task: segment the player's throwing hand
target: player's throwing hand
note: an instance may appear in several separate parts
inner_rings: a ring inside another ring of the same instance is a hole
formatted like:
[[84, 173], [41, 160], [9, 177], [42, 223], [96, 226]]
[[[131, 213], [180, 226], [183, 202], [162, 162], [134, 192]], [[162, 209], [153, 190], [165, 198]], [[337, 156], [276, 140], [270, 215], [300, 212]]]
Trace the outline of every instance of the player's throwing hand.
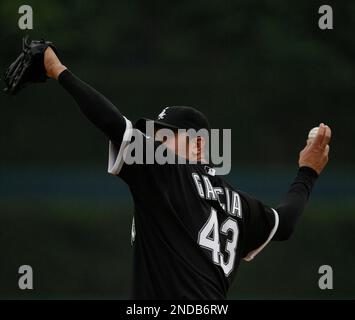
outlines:
[[328, 161], [329, 148], [329, 144], [331, 137], [331, 130], [328, 126], [321, 123], [318, 130], [317, 135], [312, 139], [308, 139], [307, 144], [304, 149], [300, 152], [299, 161], [299, 167], [305, 166], [310, 167], [315, 170], [319, 175], [326, 165]]

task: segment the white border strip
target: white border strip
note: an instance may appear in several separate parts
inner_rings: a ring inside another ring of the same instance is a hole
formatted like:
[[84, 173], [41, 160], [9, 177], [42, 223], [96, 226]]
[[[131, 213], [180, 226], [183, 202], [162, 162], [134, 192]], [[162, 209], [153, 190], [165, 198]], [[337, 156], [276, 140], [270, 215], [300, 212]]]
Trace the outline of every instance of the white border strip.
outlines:
[[258, 248], [254, 250], [247, 254], [247, 256], [242, 259], [249, 262], [259, 253], [263, 250], [265, 246], [269, 243], [275, 234], [278, 228], [279, 224], [279, 216], [276, 210], [272, 208], [271, 208], [274, 214], [275, 218], [275, 223], [273, 228], [268, 238], [265, 243], [264, 243]]
[[133, 131], [133, 127], [131, 121], [124, 117], [124, 118], [126, 122], [126, 128], [119, 151], [117, 153], [117, 148], [113, 142], [111, 140], [109, 143], [109, 156], [108, 169], [108, 173], [115, 175], [118, 175], [123, 165], [124, 161], [124, 159], [123, 154], [125, 149], [130, 142], [132, 137]]

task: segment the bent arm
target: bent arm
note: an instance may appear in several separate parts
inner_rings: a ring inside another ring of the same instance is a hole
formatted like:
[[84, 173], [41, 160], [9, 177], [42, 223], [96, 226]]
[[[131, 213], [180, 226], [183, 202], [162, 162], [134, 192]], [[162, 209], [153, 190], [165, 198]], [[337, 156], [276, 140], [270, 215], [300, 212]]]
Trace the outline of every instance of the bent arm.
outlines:
[[329, 144], [331, 137], [331, 130], [328, 126], [320, 123], [316, 137], [307, 140], [307, 144], [304, 149], [300, 152], [299, 163], [300, 168], [296, 177], [284, 199], [276, 209], [279, 216], [279, 227], [272, 240], [287, 240], [293, 232], [296, 224], [307, 202], [314, 184], [319, 174], [322, 172], [328, 161], [329, 148]]
[[304, 166], [299, 168], [297, 175], [294, 181], [291, 185], [289, 190], [281, 202], [276, 209], [279, 217], [279, 225], [277, 230], [275, 234], [272, 239], [276, 241], [281, 241], [289, 239], [292, 234], [299, 219], [306, 205], [315, 182], [318, 176], [315, 170], [309, 167]]

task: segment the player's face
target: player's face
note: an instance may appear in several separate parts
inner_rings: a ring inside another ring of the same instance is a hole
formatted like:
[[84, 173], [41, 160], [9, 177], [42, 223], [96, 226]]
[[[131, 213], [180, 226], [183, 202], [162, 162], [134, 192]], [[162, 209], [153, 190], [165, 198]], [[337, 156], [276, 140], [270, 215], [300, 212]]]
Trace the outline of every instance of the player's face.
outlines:
[[189, 138], [187, 132], [176, 132], [174, 135], [164, 136], [161, 140], [168, 148], [181, 157], [188, 159], [195, 160], [201, 160], [203, 157], [203, 149], [202, 147], [203, 143], [202, 138], [198, 137], [193, 138]]

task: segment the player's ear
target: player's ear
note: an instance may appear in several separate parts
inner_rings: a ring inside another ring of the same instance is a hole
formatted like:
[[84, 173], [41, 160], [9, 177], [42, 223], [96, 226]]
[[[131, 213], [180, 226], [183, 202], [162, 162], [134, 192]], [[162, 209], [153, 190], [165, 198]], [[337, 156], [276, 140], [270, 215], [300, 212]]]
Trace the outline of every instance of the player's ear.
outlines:
[[192, 151], [195, 156], [201, 156], [203, 150], [205, 145], [205, 139], [203, 137], [199, 136], [195, 137], [194, 137], [192, 141]]
[[200, 136], [198, 137], [197, 138], [197, 145], [199, 154], [201, 155], [204, 149], [205, 145], [205, 141], [204, 137]]

